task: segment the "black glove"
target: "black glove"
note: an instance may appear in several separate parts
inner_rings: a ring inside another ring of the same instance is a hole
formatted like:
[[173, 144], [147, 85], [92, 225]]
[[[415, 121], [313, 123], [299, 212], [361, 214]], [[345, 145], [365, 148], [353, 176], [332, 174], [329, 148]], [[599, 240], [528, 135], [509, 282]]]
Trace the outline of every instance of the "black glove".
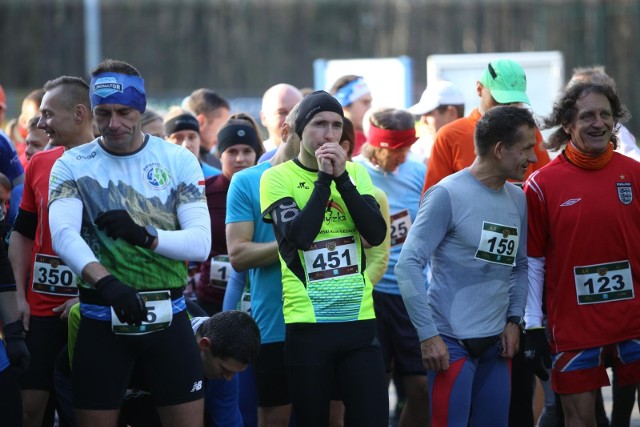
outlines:
[[141, 295], [133, 288], [121, 282], [112, 275], [108, 275], [99, 280], [95, 285], [97, 291], [101, 298], [105, 300], [114, 310], [120, 322], [126, 323], [132, 325], [140, 325], [142, 321], [147, 319], [147, 309]]
[[30, 360], [30, 354], [25, 342], [25, 332], [21, 318], [11, 323], [4, 325], [4, 331], [6, 346], [6, 352], [13, 368], [14, 368], [20, 373], [26, 372], [28, 368]]
[[137, 225], [126, 210], [112, 210], [105, 212], [101, 212], [96, 218], [94, 222], [100, 230], [104, 230], [106, 234], [114, 240], [120, 238], [133, 245], [146, 248], [150, 248], [154, 238], [148, 234], [144, 226]]
[[537, 377], [544, 381], [548, 380], [549, 376], [546, 369], [551, 367], [551, 356], [550, 349], [545, 332], [544, 327], [526, 329], [524, 348], [524, 357], [525, 363]]

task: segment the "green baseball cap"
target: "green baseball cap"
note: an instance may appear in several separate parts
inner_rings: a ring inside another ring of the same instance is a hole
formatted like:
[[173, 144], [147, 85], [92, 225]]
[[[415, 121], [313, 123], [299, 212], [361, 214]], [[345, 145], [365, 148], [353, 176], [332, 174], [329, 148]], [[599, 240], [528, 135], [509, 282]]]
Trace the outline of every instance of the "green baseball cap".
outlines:
[[514, 61], [505, 59], [491, 61], [481, 76], [480, 81], [486, 88], [490, 90], [491, 94], [496, 101], [501, 104], [520, 103], [530, 104], [529, 98], [526, 94], [526, 75], [521, 65]]

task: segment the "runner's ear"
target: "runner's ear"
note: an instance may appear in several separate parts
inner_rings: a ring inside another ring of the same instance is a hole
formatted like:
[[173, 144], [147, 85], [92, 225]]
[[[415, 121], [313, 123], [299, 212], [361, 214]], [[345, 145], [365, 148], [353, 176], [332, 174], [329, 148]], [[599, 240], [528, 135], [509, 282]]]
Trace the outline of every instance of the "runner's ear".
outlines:
[[502, 158], [502, 151], [506, 149], [506, 147], [502, 141], [498, 141], [493, 147], [492, 151], [496, 159], [501, 160]]
[[206, 337], [203, 337], [198, 340], [199, 349], [203, 351], [208, 350], [208, 349], [211, 345], [211, 343], [210, 339]]

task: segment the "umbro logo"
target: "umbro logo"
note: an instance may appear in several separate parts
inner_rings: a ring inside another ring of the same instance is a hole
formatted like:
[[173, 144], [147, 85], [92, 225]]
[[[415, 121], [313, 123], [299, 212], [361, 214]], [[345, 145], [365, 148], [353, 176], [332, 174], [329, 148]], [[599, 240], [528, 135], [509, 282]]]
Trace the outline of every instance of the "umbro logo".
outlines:
[[193, 386], [191, 390], [192, 394], [194, 392], [196, 392], [202, 389], [202, 380], [194, 382]]
[[562, 207], [571, 206], [581, 201], [581, 198], [572, 198], [574, 199], [569, 199], [561, 204], [560, 206]]
[[296, 188], [301, 189], [309, 189], [308, 184], [307, 186], [306, 182], [299, 182], [298, 187]]

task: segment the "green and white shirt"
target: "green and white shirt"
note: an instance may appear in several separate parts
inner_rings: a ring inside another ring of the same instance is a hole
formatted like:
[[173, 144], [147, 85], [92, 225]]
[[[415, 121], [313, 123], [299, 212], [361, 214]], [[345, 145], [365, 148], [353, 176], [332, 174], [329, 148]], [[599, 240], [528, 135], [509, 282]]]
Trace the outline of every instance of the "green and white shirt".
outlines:
[[[181, 206], [191, 203], [203, 203], [206, 209], [202, 171], [195, 156], [187, 150], [156, 137], [146, 135], [142, 147], [134, 153], [123, 155], [108, 152], [97, 140], [67, 151], [55, 163], [51, 173], [49, 189], [49, 204], [61, 199], [75, 198], [81, 200], [83, 207], [81, 235], [99, 262], [110, 272], [120, 280], [139, 290], [169, 289], [184, 286], [187, 276], [186, 263], [182, 260], [170, 259], [151, 250], [131, 245], [121, 239], [113, 240], [95, 226], [94, 220], [101, 212], [120, 209], [126, 210], [137, 224], [144, 225], [149, 224], [160, 230], [180, 230], [177, 211]], [[87, 283], [81, 282], [80, 287], [91, 288]]]

